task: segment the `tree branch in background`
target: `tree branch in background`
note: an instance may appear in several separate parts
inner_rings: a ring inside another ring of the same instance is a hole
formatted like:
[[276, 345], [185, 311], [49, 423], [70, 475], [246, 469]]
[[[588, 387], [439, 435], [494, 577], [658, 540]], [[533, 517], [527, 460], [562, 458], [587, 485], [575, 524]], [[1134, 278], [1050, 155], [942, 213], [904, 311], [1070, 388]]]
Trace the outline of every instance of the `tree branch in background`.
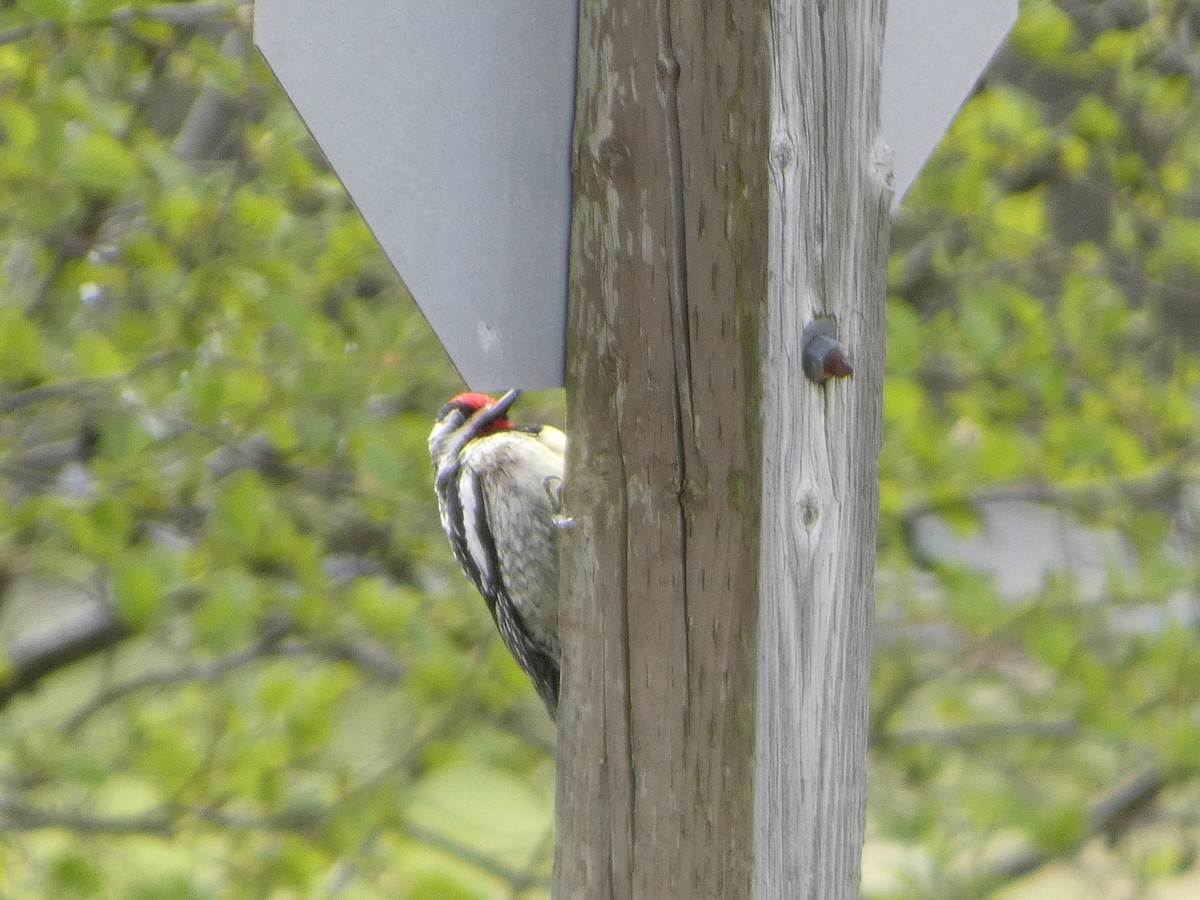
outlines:
[[[136, 215], [122, 217], [111, 199], [95, 197], [88, 200], [67, 234], [61, 238], [37, 296], [28, 310], [35, 317], [43, 317], [49, 313], [56, 282], [72, 261], [84, 258], [99, 243], [117, 243], [119, 235], [132, 227], [124, 218], [136, 219]], [[110, 26], [128, 25], [141, 20], [160, 21], [180, 28], [228, 18], [232, 26], [222, 48], [223, 54], [231, 58], [244, 60], [248, 58], [251, 44], [248, 27], [242, 24], [237, 7], [224, 4], [185, 4], [181, 3], [141, 10], [121, 10], [92, 24]], [[174, 146], [176, 157], [193, 164], [211, 154], [228, 132], [229, 124], [237, 108], [237, 101], [217, 86], [207, 85], [197, 95]], [[124, 143], [142, 119], [150, 98], [165, 72], [174, 47], [164, 47], [158, 54], [151, 72], [148, 86], [132, 109], [120, 135]], [[29, 36], [44, 26], [36, 25], [29, 29], [18, 29], [18, 39]], [[5, 42], [5, 34], [0, 34], [0, 46]]]
[[281, 656], [294, 657], [305, 656], [352, 664], [374, 678], [394, 684], [403, 674], [400, 665], [380, 648], [343, 641], [294, 641], [286, 639], [291, 629], [288, 624], [282, 623], [268, 630], [254, 645], [221, 658], [139, 676], [103, 689], [66, 719], [62, 728], [63, 735], [71, 736], [94, 715], [107, 706], [141, 691], [192, 682], [213, 682], [262, 660]]
[[0, 32], [0, 47], [14, 43], [18, 43], [27, 39], [35, 34], [38, 30], [38, 26], [32, 25], [27, 25], [10, 29]]
[[[137, 9], [129, 8], [118, 10], [107, 16], [71, 24], [98, 27], [125, 26], [147, 21], [156, 22], [177, 27], [196, 27], [226, 20], [233, 22], [237, 17], [239, 8], [249, 5], [250, 0], [236, 0], [236, 3], [169, 3], [154, 7]], [[19, 26], [0, 32], [0, 46], [21, 42], [38, 33], [54, 33], [62, 30], [62, 25], [47, 20]]]
[[899, 729], [883, 734], [873, 741], [873, 745], [890, 746], [937, 745], [944, 746], [971, 746], [998, 741], [1031, 737], [1038, 738], [1070, 738], [1078, 732], [1078, 726], [1074, 721], [1066, 719], [1057, 720], [978, 724], [943, 728]]
[[[335, 809], [336, 805], [264, 815], [237, 814], [210, 808], [176, 808], [156, 811], [134, 816], [102, 816], [74, 810], [55, 810], [36, 807], [0, 797], [0, 834], [48, 829], [60, 829], [82, 834], [123, 835], [142, 835], [168, 839], [178, 833], [180, 819], [193, 818], [228, 831], [304, 832], [321, 825]], [[513, 868], [470, 846], [436, 831], [407, 822], [399, 828], [404, 836], [454, 856], [499, 879], [518, 892], [531, 888], [549, 888], [549, 878]]]
[[63, 379], [42, 384], [28, 388], [0, 393], [0, 414], [10, 414], [38, 404], [66, 400], [84, 403], [99, 397], [102, 391], [107, 391], [127, 385], [131, 377], [147, 372], [159, 366], [184, 358], [182, 350], [168, 350], [147, 355], [128, 371], [113, 376]]
[[45, 677], [82, 660], [116, 646], [132, 634], [107, 600], [98, 598], [86, 603], [82, 603], [44, 627], [30, 630], [15, 641], [8, 655], [7, 673], [0, 681], [0, 709], [17, 696], [33, 687]]
[[532, 888], [549, 889], [550, 883], [548, 878], [536, 875], [528, 870], [523, 871], [509, 867], [471, 847], [439, 833], [411, 823], [403, 825], [403, 832], [409, 837], [435, 849], [441, 850], [467, 862], [505, 882], [517, 893]]
[[171, 837], [176, 831], [175, 823], [167, 816], [158, 812], [145, 815], [122, 817], [95, 816], [84, 812], [52, 810], [33, 807], [0, 795], [0, 834], [48, 829], [62, 829], [85, 834], [124, 835], [149, 835], [166, 838]]
[[1101, 508], [1116, 498], [1146, 506], [1156, 506], [1170, 502], [1188, 480], [1183, 468], [1197, 456], [1199, 444], [1190, 447], [1178, 455], [1171, 465], [1153, 474], [1126, 478], [1114, 478], [1099, 482], [1075, 486], [1044, 483], [1030, 483], [993, 486], [951, 497], [929, 497], [907, 506], [901, 514], [905, 521], [911, 521], [925, 515], [971, 506], [1007, 501], [1026, 501], [1054, 506], [1073, 511]]
[[[173, 153], [179, 159], [193, 164], [213, 156], [223, 141], [228, 137], [230, 124], [239, 110], [239, 101], [218, 86], [208, 84], [196, 98], [173, 145]], [[234, 28], [227, 35], [221, 50], [223, 56], [243, 62], [248, 59], [251, 47], [250, 35], [244, 28]]]
[[152, 21], [179, 27], [194, 27], [222, 20], [233, 20], [237, 17], [239, 8], [250, 6], [250, 0], [236, 0], [232, 3], [193, 3], [189, 2], [175, 3], [168, 3], [153, 7], [136, 9], [128, 8], [116, 11], [106, 18], [112, 24], [131, 24], [142, 21]]
[[1089, 807], [1087, 825], [1080, 837], [1069, 846], [1058, 851], [1050, 851], [1032, 846], [1018, 850], [1002, 858], [990, 867], [983, 881], [991, 884], [1008, 882], [1029, 874], [1058, 858], [1078, 851], [1089, 841], [1100, 835], [1115, 837], [1127, 829], [1132, 819], [1168, 785], [1167, 775], [1160, 766], [1151, 765], [1135, 773], [1093, 800]]
[[[399, 775], [412, 779], [423, 750], [432, 742], [443, 738], [464, 720], [464, 708], [470, 698], [470, 692], [461, 692], [437, 718], [411, 735], [409, 745], [384, 766], [328, 803], [319, 805], [297, 805], [273, 811], [255, 812], [233, 811], [215, 806], [193, 806], [165, 804], [137, 815], [111, 817], [79, 808], [55, 809], [23, 802], [12, 796], [0, 796], [0, 834], [55, 829], [84, 834], [124, 836], [139, 835], [169, 839], [175, 836], [189, 819], [232, 832], [307, 833], [320, 828], [348, 804], [376, 792], [385, 781]], [[550, 879], [533, 871], [533, 864], [521, 871], [443, 833], [408, 821], [396, 825], [397, 834], [455, 856], [506, 883], [516, 897], [530, 888], [548, 889]], [[286, 625], [281, 624], [276, 631], [264, 636], [257, 645], [220, 660], [183, 671], [200, 671], [216, 677], [258, 657], [287, 649]], [[106, 703], [120, 692], [182, 679], [165, 672], [156, 683], [154, 675], [136, 679], [96, 698]], [[481, 648], [472, 658], [471, 669], [478, 673], [487, 652]], [[84, 707], [71, 718], [80, 721], [96, 710]]]

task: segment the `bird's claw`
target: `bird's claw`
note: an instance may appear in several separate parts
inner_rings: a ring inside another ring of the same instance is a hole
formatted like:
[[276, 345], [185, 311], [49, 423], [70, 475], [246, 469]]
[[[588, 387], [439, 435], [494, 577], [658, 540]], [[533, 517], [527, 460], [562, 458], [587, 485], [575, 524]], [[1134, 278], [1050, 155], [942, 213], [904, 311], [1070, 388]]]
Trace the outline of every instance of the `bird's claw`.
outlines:
[[563, 478], [552, 475], [544, 479], [543, 486], [547, 493], [553, 510], [552, 522], [556, 528], [563, 529], [571, 527], [573, 523], [573, 518], [562, 513], [563, 499]]

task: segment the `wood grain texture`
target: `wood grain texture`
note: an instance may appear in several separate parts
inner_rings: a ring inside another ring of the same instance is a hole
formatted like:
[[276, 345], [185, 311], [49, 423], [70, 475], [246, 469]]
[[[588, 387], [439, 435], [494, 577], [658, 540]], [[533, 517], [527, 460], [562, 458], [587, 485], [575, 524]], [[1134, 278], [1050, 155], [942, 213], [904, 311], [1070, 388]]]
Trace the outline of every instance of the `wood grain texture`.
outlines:
[[[781, 2], [729, 0], [687, 4], [658, 0], [583, 0], [581, 7], [567, 381], [569, 449], [565, 503], [574, 523], [563, 535], [563, 693], [559, 713], [555, 896], [560, 900], [846, 896], [791, 892], [858, 876], [842, 858], [861, 837], [871, 583], [882, 361], [882, 295], [886, 210], [878, 171], [861, 171], [863, 122], [848, 129], [822, 104], [842, 90], [870, 122], [858, 87], [837, 86], [857, 68], [824, 71], [842, 58], [813, 36], [817, 58], [783, 64], [779, 27]], [[800, 332], [816, 311], [837, 314], [865, 377], [819, 389], [800, 375]], [[792, 874], [832, 855], [831, 875], [805, 880]], [[823, 824], [801, 818], [837, 814], [835, 837], [810, 840]], [[815, 92], [803, 102], [779, 99], [802, 86]], [[810, 779], [836, 777], [849, 785], [815, 784]]]
[[[770, 29], [772, 56], [770, 255], [765, 337], [762, 538], [754, 895], [759, 900], [857, 898], [865, 814], [868, 709], [885, 331], [886, 258], [889, 238], [890, 154], [878, 133], [884, 0], [774, 0]], [[803, 327], [817, 315], [833, 315], [855, 363], [855, 375], [818, 388], [804, 379], [799, 349]]]
[[564, 552], [565, 700], [559, 720], [557, 897], [748, 898], [752, 849], [758, 480], [757, 380], [760, 358], [758, 317], [766, 287], [767, 86], [761, 65], [766, 5], [741, 3], [674, 4], [644, 0], [588, 0], [582, 7], [568, 378], [568, 430], [585, 438], [571, 443], [566, 504], [575, 521]]

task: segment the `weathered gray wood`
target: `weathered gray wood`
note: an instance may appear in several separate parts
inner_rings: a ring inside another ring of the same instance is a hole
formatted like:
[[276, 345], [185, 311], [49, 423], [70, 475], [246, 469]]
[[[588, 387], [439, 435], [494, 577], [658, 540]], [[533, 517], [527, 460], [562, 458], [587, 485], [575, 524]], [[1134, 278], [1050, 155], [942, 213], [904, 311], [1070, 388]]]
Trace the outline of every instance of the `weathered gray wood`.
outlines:
[[[879, 423], [886, 198], [874, 156], [878, 90], [878, 34], [867, 52], [856, 44], [870, 20], [848, 3], [809, 4], [738, 0], [673, 5], [665, 0], [582, 0], [568, 354], [568, 465], [566, 507], [575, 524], [564, 532], [563, 690], [559, 724], [556, 898], [774, 898], [851, 896], [856, 889], [863, 812], [870, 596]], [[800, 333], [816, 311], [838, 314], [859, 370], [855, 380], [818, 388], [800, 376]], [[883, 26], [881, 1], [870, 5]]]
[[[765, 333], [762, 538], [754, 895], [759, 900], [857, 897], [864, 824], [869, 687], [883, 375], [890, 155], [877, 130], [885, 0], [774, 0], [770, 30], [773, 58], [770, 169], [770, 269]], [[833, 314], [856, 365], [855, 376], [817, 389], [805, 380], [797, 348], [803, 327], [817, 314]]]

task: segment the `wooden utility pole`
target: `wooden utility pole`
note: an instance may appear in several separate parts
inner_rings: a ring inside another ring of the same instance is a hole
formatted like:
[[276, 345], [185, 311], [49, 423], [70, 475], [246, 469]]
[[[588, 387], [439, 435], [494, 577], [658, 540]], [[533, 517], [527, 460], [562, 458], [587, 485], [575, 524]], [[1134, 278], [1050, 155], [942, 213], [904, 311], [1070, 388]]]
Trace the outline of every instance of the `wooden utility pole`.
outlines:
[[[564, 532], [564, 695], [559, 714], [557, 900], [848, 898], [856, 896], [863, 829], [883, 357], [890, 162], [878, 133], [879, 79], [885, 0], [581, 0], [568, 358], [569, 455], [566, 504], [574, 524]], [[817, 316], [833, 316], [856, 369], [854, 376], [817, 385], [802, 373], [803, 334]]]

